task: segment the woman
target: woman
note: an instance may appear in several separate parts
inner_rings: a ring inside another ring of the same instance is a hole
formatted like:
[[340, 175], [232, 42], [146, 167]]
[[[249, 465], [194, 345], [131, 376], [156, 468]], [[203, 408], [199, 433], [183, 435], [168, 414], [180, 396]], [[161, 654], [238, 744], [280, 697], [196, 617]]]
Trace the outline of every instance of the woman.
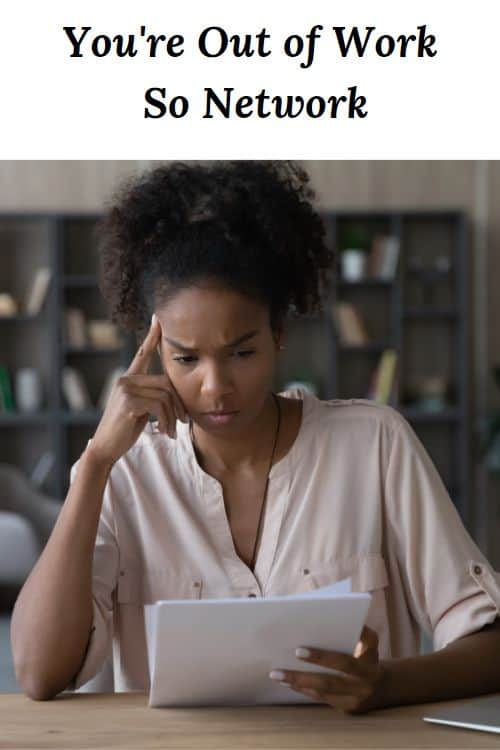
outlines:
[[[150, 327], [125, 376], [117, 383], [95, 434], [73, 470], [71, 488], [49, 542], [20, 593], [12, 618], [12, 643], [18, 680], [30, 698], [44, 699], [88, 681], [99, 670], [113, 641], [115, 683], [117, 690], [147, 690], [149, 686], [142, 606], [159, 599], [281, 595], [308, 590], [351, 576], [354, 589], [373, 594], [368, 620], [353, 657], [314, 649], [314, 644], [297, 644], [303, 661], [332, 668], [332, 674], [274, 670], [269, 676], [320, 701], [356, 714], [389, 705], [472, 695], [500, 689], [499, 581], [464, 529], [431, 462], [410, 427], [396, 411], [361, 400], [323, 402], [301, 392], [274, 394], [273, 382], [288, 311], [303, 314], [318, 310], [322, 285], [332, 264], [304, 171], [288, 164], [237, 163], [203, 166], [177, 164], [161, 167], [125, 187], [102, 225], [102, 288], [117, 321], [131, 330]], [[419, 656], [420, 629], [433, 636], [435, 653]], [[164, 375], [147, 374], [154, 352], [159, 351]]]

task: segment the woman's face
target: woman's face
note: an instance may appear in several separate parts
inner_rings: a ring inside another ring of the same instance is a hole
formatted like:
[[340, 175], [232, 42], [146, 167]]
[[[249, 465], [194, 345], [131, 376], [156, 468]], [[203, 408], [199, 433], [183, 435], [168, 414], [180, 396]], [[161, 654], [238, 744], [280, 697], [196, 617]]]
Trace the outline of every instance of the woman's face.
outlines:
[[[207, 432], [219, 435], [235, 434], [249, 425], [259, 415], [272, 388], [277, 353], [281, 335], [271, 329], [268, 308], [260, 302], [221, 286], [209, 283], [180, 290], [156, 311], [162, 330], [160, 355], [164, 369], [194, 422]], [[213, 412], [232, 412], [217, 416]]]

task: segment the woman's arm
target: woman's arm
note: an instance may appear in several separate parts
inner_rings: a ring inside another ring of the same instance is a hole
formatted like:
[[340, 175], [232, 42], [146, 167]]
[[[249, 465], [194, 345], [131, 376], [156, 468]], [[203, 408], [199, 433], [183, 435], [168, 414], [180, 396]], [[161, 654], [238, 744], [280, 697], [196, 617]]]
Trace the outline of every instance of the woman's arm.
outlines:
[[161, 329], [154, 315], [149, 332], [137, 352], [125, 375], [115, 384], [94, 437], [81, 458], [78, 470], [48, 543], [22, 589], [14, 609], [11, 627], [12, 647], [17, 680], [29, 697], [40, 700], [52, 697], [67, 687], [81, 666], [89, 641], [93, 619], [92, 574], [93, 559], [105, 488], [111, 468], [134, 444], [143, 430], [150, 413], [156, 414], [164, 431], [175, 436], [176, 418], [187, 419], [183, 405], [166, 375], [147, 375], [151, 359], [161, 338]]
[[378, 637], [374, 630], [364, 627], [353, 656], [337, 652], [307, 647], [298, 647], [295, 655], [304, 662], [334, 670], [332, 673], [291, 670], [273, 670], [269, 677], [316, 700], [353, 714], [361, 714], [371, 710], [400, 705], [469, 697], [500, 690], [500, 619], [478, 631], [459, 639], [440, 651], [410, 658], [378, 661]]
[[500, 690], [500, 579], [468, 533], [434, 465], [413, 430], [403, 418], [394, 414], [397, 427], [393, 430], [385, 483], [385, 507], [387, 522], [387, 547], [392, 553], [391, 574], [399, 577], [411, 615], [422, 629], [433, 636], [434, 653], [393, 660], [383, 663], [387, 670], [387, 704], [397, 699], [401, 703], [441, 700]]
[[381, 665], [384, 673], [377, 708], [399, 705], [469, 697], [486, 693], [500, 691], [500, 619], [496, 619], [493, 623], [476, 632], [458, 639], [439, 651], [410, 658], [383, 661]]
[[36, 700], [48, 699], [65, 688], [78, 670], [82, 662], [90, 635], [92, 620], [92, 561], [104, 491], [111, 466], [95, 455], [90, 446], [82, 455], [77, 473], [47, 544], [21, 590], [13, 611], [11, 626], [12, 649], [17, 680], [26, 694]]

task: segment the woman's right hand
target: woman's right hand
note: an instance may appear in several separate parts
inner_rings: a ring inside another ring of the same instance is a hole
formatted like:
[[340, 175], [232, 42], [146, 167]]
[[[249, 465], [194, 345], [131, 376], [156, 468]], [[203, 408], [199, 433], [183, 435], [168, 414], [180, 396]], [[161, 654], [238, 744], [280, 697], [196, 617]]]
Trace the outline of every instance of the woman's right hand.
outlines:
[[113, 464], [134, 444], [143, 430], [150, 414], [154, 414], [158, 419], [160, 431], [165, 432], [172, 438], [176, 438], [176, 419], [187, 421], [187, 415], [181, 400], [167, 375], [147, 375], [153, 354], [159, 343], [161, 336], [161, 327], [156, 316], [153, 317], [150, 329], [144, 341], [138, 350], [125, 375], [118, 379], [112, 389], [102, 417], [90, 445], [92, 454], [107, 463]]

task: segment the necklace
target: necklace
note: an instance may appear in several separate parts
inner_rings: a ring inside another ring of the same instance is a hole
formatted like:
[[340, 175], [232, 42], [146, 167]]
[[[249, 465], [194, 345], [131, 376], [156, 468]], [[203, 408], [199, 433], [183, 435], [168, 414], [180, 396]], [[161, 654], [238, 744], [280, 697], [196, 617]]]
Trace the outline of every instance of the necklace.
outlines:
[[[266, 503], [268, 486], [269, 482], [269, 477], [272, 466], [278, 440], [281, 422], [281, 406], [278, 398], [274, 392], [271, 392], [276, 405], [277, 413], [277, 425], [271, 454], [269, 463], [259, 516], [256, 534], [253, 549], [250, 567], [252, 571], [254, 571], [257, 546], [261, 529], [264, 512]], [[193, 425], [192, 419], [190, 421], [189, 432], [195, 454], [196, 454], [196, 446], [194, 438]]]

